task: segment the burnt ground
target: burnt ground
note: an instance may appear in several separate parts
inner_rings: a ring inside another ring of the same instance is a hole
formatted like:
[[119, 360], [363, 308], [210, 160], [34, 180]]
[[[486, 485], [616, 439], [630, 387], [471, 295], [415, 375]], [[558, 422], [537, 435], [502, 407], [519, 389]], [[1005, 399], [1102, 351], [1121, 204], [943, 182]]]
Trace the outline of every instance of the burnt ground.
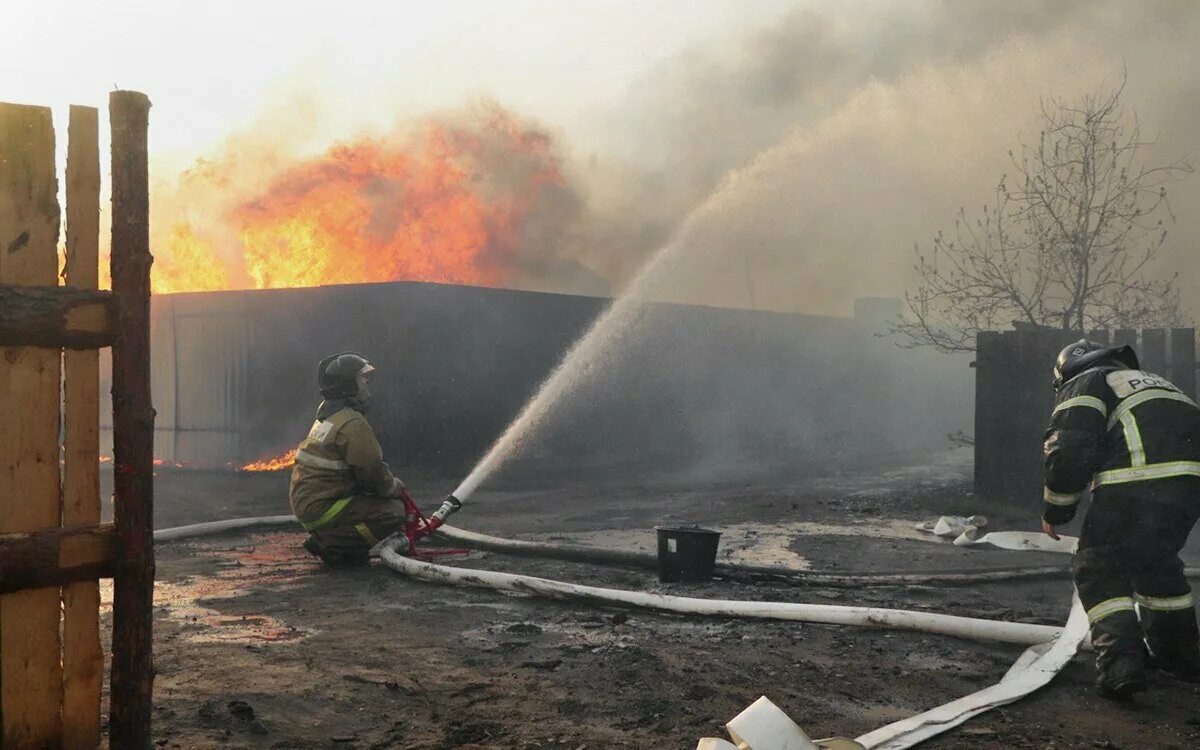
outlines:
[[[804, 624], [704, 619], [605, 609], [412, 582], [375, 563], [367, 569], [331, 572], [303, 553], [299, 532], [275, 531], [165, 544], [158, 548], [154, 737], [167, 748], [561, 748], [573, 750], [625, 747], [691, 750], [701, 736], [726, 736], [720, 726], [761, 695], [769, 696], [813, 736], [856, 735], [987, 686], [1000, 678], [1022, 649], [929, 635]], [[816, 570], [929, 570], [1068, 562], [1063, 556], [955, 547], [916, 537], [914, 522], [947, 512], [987, 512], [971, 500], [964, 466], [953, 462], [880, 476], [798, 481], [793, 485], [667, 487], [615, 483], [479, 493], [454, 521], [464, 528], [505, 536], [620, 546], [646, 546], [656, 523], [693, 522], [724, 530], [723, 555], [740, 559], [810, 566]], [[1115, 705], [1093, 694], [1090, 659], [1080, 655], [1049, 688], [1020, 703], [991, 712], [925, 745], [932, 748], [1200, 748], [1200, 689], [1157, 676], [1152, 690], [1129, 705]], [[723, 598], [876, 605], [1046, 623], [1065, 620], [1071, 588], [1067, 580], [958, 587], [830, 589], [716, 581], [705, 585], [660, 584], [652, 572], [475, 554], [457, 563], [614, 587]], [[286, 512], [286, 475], [160, 471], [156, 485], [158, 526]], [[992, 528], [1036, 529], [1037, 504], [1025, 514], [991, 508]], [[413, 482], [415, 494], [430, 506], [450, 488], [450, 482]]]

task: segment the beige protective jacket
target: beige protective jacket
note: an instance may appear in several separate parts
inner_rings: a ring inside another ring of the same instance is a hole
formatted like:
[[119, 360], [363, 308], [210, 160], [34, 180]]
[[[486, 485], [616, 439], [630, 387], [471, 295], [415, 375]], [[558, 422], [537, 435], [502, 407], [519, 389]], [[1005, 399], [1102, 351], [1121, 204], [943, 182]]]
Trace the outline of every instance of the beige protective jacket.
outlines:
[[381, 447], [365, 417], [359, 411], [346, 406], [313, 423], [308, 435], [298, 447], [290, 485], [290, 502], [293, 512], [299, 520], [307, 525], [318, 522], [339, 501], [363, 495], [395, 498], [399, 496], [404, 484], [395, 477], [383, 460]]

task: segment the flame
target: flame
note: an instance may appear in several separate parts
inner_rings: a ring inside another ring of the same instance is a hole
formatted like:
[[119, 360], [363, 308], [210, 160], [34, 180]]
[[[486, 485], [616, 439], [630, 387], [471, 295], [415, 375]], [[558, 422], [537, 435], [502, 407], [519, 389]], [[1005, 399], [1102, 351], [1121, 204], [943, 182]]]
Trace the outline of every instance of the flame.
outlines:
[[[185, 468], [187, 464], [177, 461], [171, 461], [161, 458], [155, 457], [152, 461], [154, 467], [160, 467]], [[110, 455], [105, 455], [101, 454], [98, 458], [100, 464], [108, 464], [113, 463], [114, 457]]]
[[166, 293], [186, 291], [212, 291], [230, 288], [229, 277], [224, 265], [219, 259], [210, 244], [196, 236], [188, 224], [178, 224], [173, 227], [167, 239], [165, 251], [157, 254], [151, 272], [151, 284], [153, 293]]
[[[550, 135], [493, 104], [460, 121], [432, 121], [410, 134], [388, 138], [365, 138], [334, 146], [318, 157], [290, 164], [264, 183], [266, 187], [228, 203], [220, 220], [177, 225], [157, 246], [153, 280], [154, 292], [193, 291], [232, 288], [271, 288], [404, 280], [502, 286], [513, 269], [535, 213], [564, 182]], [[237, 189], [216, 163], [206, 162], [202, 176], [231, 194]]]
[[250, 472], [262, 472], [277, 471], [289, 468], [294, 464], [297, 450], [293, 449], [283, 455], [246, 464], [240, 467], [240, 470]]

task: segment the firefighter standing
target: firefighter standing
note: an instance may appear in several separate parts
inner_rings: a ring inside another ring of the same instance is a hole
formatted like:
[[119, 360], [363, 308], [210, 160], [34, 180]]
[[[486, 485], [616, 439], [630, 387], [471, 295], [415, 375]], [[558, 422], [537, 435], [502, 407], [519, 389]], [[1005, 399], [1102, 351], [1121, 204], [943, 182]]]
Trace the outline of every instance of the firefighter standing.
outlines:
[[1055, 367], [1056, 401], [1044, 444], [1045, 476], [1043, 531], [1057, 539], [1055, 526], [1073, 519], [1080, 496], [1091, 485], [1093, 501], [1081, 530], [1073, 565], [1075, 584], [1089, 617], [1098, 673], [1097, 685], [1103, 695], [1119, 697], [1145, 689], [1147, 647], [1151, 665], [1191, 682], [1200, 682], [1200, 641], [1192, 595], [1178, 554], [1200, 515], [1200, 407], [1164, 377], [1141, 371], [1136, 353], [1128, 346], [1108, 347], [1083, 339], [1060, 352]]
[[405, 487], [383, 461], [381, 447], [365, 417], [370, 396], [369, 379], [374, 367], [361, 355], [348, 352], [329, 356], [318, 365], [318, 385], [323, 399], [308, 435], [298, 447], [290, 485], [290, 502], [293, 512], [310, 534], [303, 546], [329, 565], [359, 565], [367, 563], [369, 550], [386, 537], [400, 530], [404, 522], [404, 506], [396, 501]]

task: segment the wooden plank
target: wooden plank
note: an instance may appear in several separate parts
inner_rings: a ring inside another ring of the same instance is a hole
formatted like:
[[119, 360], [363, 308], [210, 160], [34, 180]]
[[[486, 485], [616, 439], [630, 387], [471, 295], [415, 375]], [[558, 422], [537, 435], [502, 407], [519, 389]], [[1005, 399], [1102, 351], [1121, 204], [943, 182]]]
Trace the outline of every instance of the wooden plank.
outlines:
[[992, 499], [1002, 495], [1003, 472], [998, 462], [1006, 453], [1002, 448], [1005, 438], [1002, 416], [1004, 409], [1003, 399], [1004, 391], [998, 385], [1003, 382], [1004, 374], [1002, 370], [1011, 353], [1011, 340], [1007, 335], [996, 332], [980, 332], [977, 337], [976, 366], [975, 451], [975, 494], [983, 498]]
[[1195, 355], [1195, 329], [1189, 328], [1171, 330], [1171, 350], [1172, 368], [1171, 381], [1184, 392], [1193, 396], [1197, 396], [1197, 385]]
[[1141, 368], [1146, 371], [1166, 376], [1167, 370], [1167, 345], [1165, 329], [1148, 329], [1142, 330], [1142, 345], [1138, 352]]
[[[104, 660], [99, 631], [99, 584], [92, 579], [68, 584], [63, 589], [63, 721], [64, 747], [98, 748], [101, 737], [101, 696]], [[64, 356], [64, 430], [63, 525], [98, 525], [101, 515], [99, 476], [99, 351], [67, 351]], [[71, 106], [68, 133], [66, 255], [65, 284], [80, 290], [98, 290], [99, 262], [99, 215], [100, 175], [98, 137], [98, 112], [95, 108]], [[74, 570], [91, 570], [85, 563], [100, 564], [102, 573], [111, 576], [111, 528], [103, 560], [77, 561]], [[111, 315], [105, 307], [106, 329]], [[66, 551], [60, 546], [60, 566]], [[67, 545], [79, 547], [81, 542], [72, 542]]]
[[1043, 484], [1042, 442], [1053, 404], [1053, 366], [1059, 352], [1067, 343], [1077, 340], [1078, 334], [1057, 329], [1045, 328], [1025, 334], [1025, 341], [1012, 378], [1006, 382], [1005, 387], [1015, 389], [1018, 399], [1015, 410], [1010, 416], [1019, 426], [1016, 444], [1009, 448], [1013, 461], [1011, 472], [1011, 499], [1019, 501], [1041, 495]]
[[150, 271], [152, 259], [149, 249], [147, 132], [150, 101], [144, 94], [119, 90], [109, 95], [112, 148], [112, 244], [111, 266], [113, 289], [118, 298], [118, 330], [112, 353], [113, 439], [114, 454], [114, 517], [119, 553], [114, 579], [113, 636], [111, 687], [110, 742], [113, 747], [141, 750], [151, 746], [152, 658], [152, 625], [154, 576], [153, 525], [153, 463], [154, 417], [150, 389]]
[[[80, 290], [63, 287], [29, 287], [0, 285], [0, 346], [34, 346], [54, 348], [95, 349], [111, 345], [113, 336], [111, 325], [113, 297], [109, 292]], [[73, 270], [68, 259], [67, 273]], [[68, 248], [70, 244], [70, 229], [68, 229]]]
[[[115, 554], [114, 535], [112, 524], [77, 526], [45, 531], [0, 535], [0, 594], [40, 587], [55, 586], [74, 581], [91, 581], [94, 588], [96, 579], [111, 576]], [[99, 732], [99, 692], [96, 696], [96, 731]], [[99, 645], [98, 624], [94, 630], [97, 653]], [[95, 618], [98, 612], [98, 596], [91, 615]], [[78, 747], [78, 743], [66, 742], [67, 746]]]
[[[60, 526], [59, 450], [61, 350], [30, 347], [0, 347], [0, 478], [0, 533], [42, 531]], [[57, 281], [57, 246], [60, 220], [55, 169], [55, 141], [50, 109], [0, 103], [0, 239], [0, 284], [53, 286]], [[61, 743], [60, 591], [55, 587], [0, 596], [0, 707], [3, 747], [58, 747]]]

